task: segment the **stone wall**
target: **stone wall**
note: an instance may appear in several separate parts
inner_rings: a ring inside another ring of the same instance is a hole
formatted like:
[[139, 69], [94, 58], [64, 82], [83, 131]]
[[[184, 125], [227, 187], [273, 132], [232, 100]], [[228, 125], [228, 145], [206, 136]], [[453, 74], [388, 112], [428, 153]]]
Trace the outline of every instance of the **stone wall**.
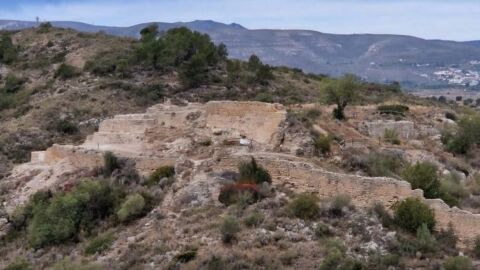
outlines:
[[214, 129], [233, 129], [239, 132], [239, 134], [260, 143], [265, 144], [275, 143], [276, 136], [280, 131], [280, 125], [286, 118], [286, 110], [281, 104], [269, 104], [258, 102], [230, 102], [220, 101], [218, 102], [209, 102], [206, 104], [207, 122], [207, 127]]
[[359, 130], [364, 133], [372, 137], [383, 138], [387, 129], [394, 130], [398, 134], [400, 138], [407, 140], [413, 139], [417, 136], [417, 132], [415, 130], [415, 126], [413, 122], [409, 121], [404, 121], [382, 120], [375, 121], [369, 121], [361, 122], [359, 126]]
[[[271, 173], [274, 185], [285, 185], [298, 192], [309, 192], [317, 194], [322, 199], [328, 199], [340, 194], [344, 194], [350, 196], [354, 205], [361, 208], [367, 208], [378, 202], [390, 208], [394, 203], [410, 197], [419, 197], [434, 210], [437, 223], [436, 230], [445, 229], [452, 223], [455, 232], [459, 239], [461, 247], [471, 247], [476, 237], [480, 235], [480, 215], [456, 208], [451, 208], [441, 200], [424, 199], [422, 190], [412, 190], [408, 182], [382, 177], [364, 177], [353, 175], [330, 172], [316, 167], [308, 162], [297, 159], [266, 154], [255, 156], [258, 162]], [[235, 157], [226, 157], [213, 167], [215, 171], [236, 170], [239, 163], [248, 160], [250, 156], [239, 156]]]

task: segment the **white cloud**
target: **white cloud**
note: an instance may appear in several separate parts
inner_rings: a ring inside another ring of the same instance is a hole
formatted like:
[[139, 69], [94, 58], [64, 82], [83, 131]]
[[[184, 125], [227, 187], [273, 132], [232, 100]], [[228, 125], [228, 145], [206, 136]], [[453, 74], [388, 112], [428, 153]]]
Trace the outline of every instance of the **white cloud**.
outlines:
[[61, 2], [57, 4], [24, 4], [13, 10], [0, 10], [0, 18], [32, 20], [37, 16], [47, 20], [71, 20], [104, 25], [127, 26], [139, 23], [154, 21], [189, 21], [197, 19], [209, 19], [228, 23], [236, 22], [250, 28], [283, 28], [310, 29], [334, 33], [383, 33], [415, 35], [426, 38], [437, 38], [463, 40], [479, 39], [480, 27], [480, 6], [477, 0], [460, 0], [456, 1], [440, 0], [392, 0], [388, 1], [374, 0], [273, 0], [161, 0], [113, 1], [88, 0], [72, 2]]

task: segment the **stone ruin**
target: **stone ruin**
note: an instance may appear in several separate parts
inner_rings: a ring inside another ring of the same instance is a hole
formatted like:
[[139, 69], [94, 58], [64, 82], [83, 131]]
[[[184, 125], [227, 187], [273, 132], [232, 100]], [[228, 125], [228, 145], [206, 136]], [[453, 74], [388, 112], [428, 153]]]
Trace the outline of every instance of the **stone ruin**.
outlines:
[[[424, 199], [422, 190], [412, 190], [409, 183], [390, 178], [376, 178], [330, 172], [318, 167], [307, 157], [298, 157], [299, 149], [305, 150], [311, 140], [307, 132], [299, 132], [292, 134], [288, 127], [286, 110], [282, 105], [253, 102], [214, 101], [204, 104], [190, 103], [184, 106], [179, 106], [166, 103], [150, 107], [145, 114], [120, 115], [102, 122], [97, 132], [87, 138], [83, 144], [77, 146], [67, 145], [55, 145], [43, 152], [33, 152], [31, 162], [17, 166], [6, 180], [13, 187], [3, 203], [9, 213], [24, 202], [36, 191], [61, 185], [77, 172], [95, 168], [103, 165], [103, 153], [110, 151], [121, 157], [133, 159], [139, 172], [146, 176], [161, 165], [174, 165], [180, 174], [180, 184], [186, 188], [177, 196], [188, 195], [195, 196], [199, 202], [213, 196], [220, 189], [211, 174], [235, 170], [239, 162], [253, 156], [271, 173], [274, 185], [288, 187], [298, 192], [313, 192], [325, 199], [341, 194], [350, 196], [354, 205], [360, 208], [369, 207], [378, 202], [388, 207], [408, 197], [420, 197], [435, 210], [437, 221], [437, 229], [445, 229], [451, 224], [463, 245], [470, 244], [480, 232], [480, 216], [457, 208], [450, 208], [441, 200]], [[409, 124], [404, 124], [409, 128], [404, 130], [403, 136], [414, 136]], [[168, 207], [174, 204], [175, 198], [166, 198], [164, 205]]]
[[359, 130], [363, 133], [373, 137], [379, 138], [383, 138], [386, 130], [393, 130], [401, 138], [405, 140], [409, 140], [413, 139], [417, 136], [417, 132], [416, 132], [414, 123], [411, 121], [405, 121], [383, 120], [377, 120], [375, 121], [367, 121], [359, 123]]

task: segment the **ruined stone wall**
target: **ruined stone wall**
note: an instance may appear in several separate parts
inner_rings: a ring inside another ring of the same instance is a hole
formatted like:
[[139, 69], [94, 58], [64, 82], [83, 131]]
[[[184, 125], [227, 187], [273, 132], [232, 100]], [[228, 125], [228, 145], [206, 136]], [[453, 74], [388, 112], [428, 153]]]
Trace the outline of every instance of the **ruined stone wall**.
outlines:
[[258, 102], [240, 102], [221, 101], [217, 102], [209, 102], [205, 105], [207, 116], [207, 126], [213, 129], [236, 129], [241, 135], [245, 135], [248, 139], [252, 139], [257, 142], [264, 144], [272, 143], [275, 139], [275, 135], [278, 134], [280, 125], [286, 118], [286, 110], [281, 104], [269, 104]]
[[[436, 230], [447, 229], [449, 224], [453, 225], [454, 230], [460, 241], [460, 247], [471, 247], [476, 237], [480, 235], [480, 215], [456, 208], [451, 208], [441, 200], [424, 199], [422, 190], [412, 190], [409, 183], [389, 178], [373, 177], [364, 177], [330, 172], [319, 169], [310, 164], [297, 160], [276, 157], [268, 156], [255, 156], [258, 162], [271, 173], [274, 184], [288, 186], [297, 192], [311, 192], [316, 194], [322, 199], [328, 199], [340, 194], [344, 194], [350, 196], [354, 205], [361, 208], [368, 208], [378, 201], [388, 207], [399, 201], [411, 197], [417, 197], [422, 199], [434, 210], [437, 223]], [[213, 167], [215, 171], [230, 170], [236, 171], [238, 163], [250, 159], [246, 155], [237, 157], [226, 157]]]
[[[325, 199], [333, 197], [339, 194], [344, 194], [350, 196], [354, 204], [360, 207], [368, 207], [377, 201], [389, 206], [396, 202], [405, 198], [415, 196], [422, 196], [422, 192], [412, 190], [409, 183], [388, 178], [381, 178], [363, 177], [352, 175], [329, 172], [316, 168], [310, 164], [297, 160], [280, 159], [273, 157], [269, 157], [255, 156], [258, 162], [269, 171], [275, 184], [286, 185], [298, 192], [312, 192]], [[224, 169], [236, 170], [239, 163], [243, 160], [248, 160], [248, 157], [226, 157], [214, 166], [215, 170], [226, 170]]]
[[385, 134], [386, 129], [394, 130], [398, 134], [400, 138], [405, 139], [413, 139], [417, 136], [417, 132], [416, 132], [414, 123], [410, 121], [404, 121], [382, 120], [378, 120], [376, 121], [371, 121], [361, 122], [359, 125], [359, 130], [364, 133], [370, 136], [379, 138], [383, 138]]

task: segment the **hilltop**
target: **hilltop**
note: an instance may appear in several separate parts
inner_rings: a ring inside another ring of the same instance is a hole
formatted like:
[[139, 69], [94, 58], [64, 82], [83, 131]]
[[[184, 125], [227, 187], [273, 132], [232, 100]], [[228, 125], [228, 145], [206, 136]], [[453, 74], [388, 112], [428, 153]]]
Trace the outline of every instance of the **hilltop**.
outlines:
[[140, 40], [56, 28], [44, 23], [40, 28], [2, 33], [0, 43], [0, 130], [1, 170], [0, 189], [0, 237], [2, 242], [0, 266], [15, 269], [175, 269], [424, 269], [464, 265], [463, 269], [473, 269], [479, 257], [479, 145], [480, 116], [468, 107], [443, 100], [424, 99], [403, 94], [398, 84], [384, 85], [365, 81], [350, 75], [335, 79], [323, 75], [305, 74], [301, 70], [269, 66], [253, 55], [246, 61], [230, 60], [225, 46], [213, 44], [208, 36], [179, 27], [160, 35], [152, 25], [142, 29]]
[[[407, 89], [433, 89], [442, 88], [477, 89], [480, 85], [479, 62], [480, 49], [475, 45], [479, 42], [459, 42], [439, 40], [426, 40], [416, 37], [397, 35], [363, 34], [341, 35], [302, 30], [248, 29], [237, 24], [224, 24], [212, 21], [192, 21], [194, 22], [162, 23], [154, 23], [163, 31], [177, 27], [186, 27], [192, 30], [208, 34], [216, 44], [223, 43], [227, 45], [231, 57], [246, 60], [253, 54], [258, 55], [265, 63], [278, 66], [282, 65], [301, 69], [307, 72], [326, 74], [332, 76], [339, 76], [345, 73], [352, 73], [370, 81], [385, 82], [399, 81]], [[99, 31], [118, 36], [138, 38], [140, 30], [151, 23], [147, 23], [126, 27], [118, 27], [98, 26], [75, 22], [53, 22], [54, 26], [74, 29], [81, 31], [94, 33]], [[14, 30], [37, 26], [35, 22], [12, 21], [4, 21], [0, 23], [0, 28]]]

